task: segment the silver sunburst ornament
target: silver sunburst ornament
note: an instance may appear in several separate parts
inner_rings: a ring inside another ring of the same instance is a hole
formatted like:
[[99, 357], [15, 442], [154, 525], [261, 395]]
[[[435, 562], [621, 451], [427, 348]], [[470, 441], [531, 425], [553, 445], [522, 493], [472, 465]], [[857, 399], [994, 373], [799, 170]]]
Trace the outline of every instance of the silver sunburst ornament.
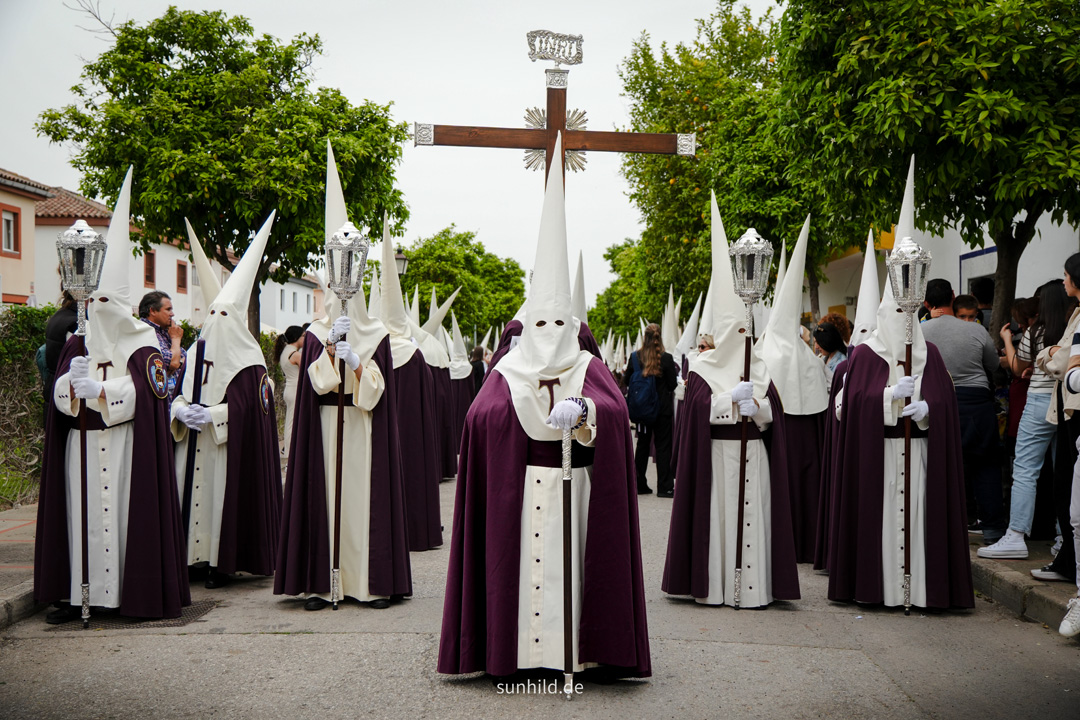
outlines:
[[[547, 129], [546, 110], [534, 107], [526, 110], [524, 119], [527, 127], [531, 129]], [[581, 131], [586, 129], [587, 125], [586, 112], [575, 109], [567, 110], [566, 119], [566, 131]], [[566, 150], [564, 154], [566, 168], [576, 172], [583, 171], [587, 162], [585, 151], [575, 150]], [[542, 149], [531, 149], [525, 151], [525, 167], [529, 170], [540, 170], [546, 167], [546, 151]]]

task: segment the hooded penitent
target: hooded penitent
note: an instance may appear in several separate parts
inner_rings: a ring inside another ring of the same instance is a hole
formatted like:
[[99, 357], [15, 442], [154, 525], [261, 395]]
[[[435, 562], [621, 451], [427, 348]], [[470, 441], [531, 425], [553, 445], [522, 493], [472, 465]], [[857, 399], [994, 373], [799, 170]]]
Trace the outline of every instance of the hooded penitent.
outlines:
[[[381, 299], [381, 320], [390, 334], [391, 348], [395, 370], [401, 367], [412, 359], [418, 348], [411, 338], [413, 334], [405, 307], [398, 276], [393, 272], [383, 272], [379, 294]], [[394, 250], [390, 239], [387, 218], [384, 213], [383, 238], [381, 245], [381, 263], [384, 268], [394, 268]], [[373, 280], [372, 297], [376, 294], [374, 289], [376, 285]]]
[[572, 297], [572, 315], [582, 323], [588, 323], [585, 295], [584, 275], [583, 264], [583, 253], [579, 252], [579, 258]]
[[221, 285], [217, 275], [214, 271], [210, 262], [203, 249], [200, 241], [186, 217], [185, 224], [193, 260], [195, 266], [200, 288], [207, 313], [221, 290]]
[[871, 333], [876, 329], [877, 319], [877, 312], [880, 302], [878, 271], [873, 238], [873, 229], [868, 232], [867, 243], [862, 271], [854, 325], [850, 340], [851, 346], [856, 346], [869, 339]]
[[814, 415], [826, 409], [828, 394], [823, 364], [799, 335], [805, 261], [809, 232], [810, 218], [808, 214], [791, 257], [790, 266], [784, 277], [784, 284], [774, 296], [774, 302], [767, 329], [757, 348], [768, 369], [769, 375], [782, 400], [784, 412], [790, 415]]
[[680, 336], [677, 311], [673, 293], [673, 286], [669, 285], [669, 293], [668, 302], [662, 319], [661, 338], [664, 347], [667, 352], [673, 352]]
[[[728, 243], [714, 194], [711, 201], [712, 221], [712, 275], [708, 300], [711, 308], [707, 326], [703, 321], [698, 333], [713, 335], [716, 349], [699, 355], [690, 368], [708, 382], [714, 393], [729, 391], [743, 379], [746, 320], [745, 305], [735, 292], [732, 268], [728, 252]], [[755, 347], [751, 349], [751, 380], [755, 387], [755, 397], [764, 398], [770, 383], [768, 371]]]
[[682, 368], [684, 358], [696, 355], [699, 320], [701, 308], [702, 296], [699, 295], [689, 319], [674, 350], [674, 358], [684, 377], [687, 371]]

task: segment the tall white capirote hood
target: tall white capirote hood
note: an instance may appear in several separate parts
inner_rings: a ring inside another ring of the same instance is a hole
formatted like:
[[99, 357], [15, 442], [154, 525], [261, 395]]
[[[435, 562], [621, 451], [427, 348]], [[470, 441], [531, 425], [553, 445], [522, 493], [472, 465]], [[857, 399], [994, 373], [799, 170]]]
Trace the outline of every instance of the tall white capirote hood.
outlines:
[[858, 345], [868, 339], [877, 326], [877, 313], [881, 300], [879, 292], [878, 266], [874, 246], [873, 229], [869, 229], [863, 265], [853, 330], [849, 341], [852, 346]]
[[712, 326], [712, 281], [710, 276], [710, 282], [705, 294], [701, 309], [697, 332], [699, 339], [702, 335], [711, 334]]
[[368, 301], [367, 305], [369, 314], [373, 317], [381, 318], [382, 314], [381, 269], [373, 267]]
[[[247, 314], [250, 296], [257, 278], [258, 269], [263, 259], [276, 212], [272, 211], [247, 248], [209, 309], [199, 337], [205, 342], [205, 360], [212, 363], [212, 372], [202, 374], [203, 382], [199, 401], [205, 405], [214, 405], [223, 402], [230, 383], [242, 371], [249, 367], [265, 367], [265, 360], [259, 343], [248, 329]], [[193, 371], [184, 375], [183, 393], [188, 402], [192, 401], [197, 372]], [[196, 356], [194, 344], [189, 350], [189, 357], [194, 366]]]
[[472, 373], [472, 367], [468, 357], [468, 352], [454, 313], [451, 310], [451, 334], [452, 344], [450, 366], [451, 379], [458, 380], [470, 377]]
[[[906, 326], [905, 314], [896, 303], [889, 280], [886, 277], [885, 288], [876, 316], [877, 326], [866, 343], [888, 363], [890, 370], [890, 385], [903, 373], [898, 366], [905, 358]], [[906, 183], [898, 222], [895, 227], [894, 250], [907, 238], [912, 238], [915, 232], [914, 223], [914, 182], [915, 160], [912, 156]], [[918, 319], [913, 318], [912, 375], [919, 375], [924, 371], [926, 357], [926, 345]]]
[[192, 256], [204, 302], [207, 308], [212, 305], [221, 289], [221, 285], [218, 276], [213, 270], [211, 263], [189, 221], [185, 217], [185, 224]]
[[394, 367], [399, 368], [411, 360], [417, 349], [417, 345], [412, 342], [412, 333], [408, 315], [406, 312], [399, 279], [394, 269], [394, 249], [389, 232], [388, 218], [384, 212], [380, 265], [382, 269], [380, 287], [381, 320], [390, 334], [391, 348]]
[[661, 339], [665, 349], [668, 352], [674, 352], [674, 349], [679, 339], [678, 317], [673, 292], [673, 285], [669, 285], [669, 295], [667, 304], [662, 321], [661, 332]]
[[509, 361], [519, 374], [549, 378], [558, 377], [575, 366], [581, 353], [572, 311], [567, 249], [567, 238], [562, 165], [562, 141], [560, 132], [551, 156], [529, 295], [526, 302], [526, 315], [519, 344], [500, 361], [500, 368]]
[[776, 279], [774, 287], [773, 302], [773, 307], [775, 307], [776, 299], [776, 295], [782, 289], [788, 266], [786, 246], [786, 242], [780, 242], [781, 250]]
[[814, 415], [826, 409], [829, 395], [826, 382], [824, 364], [799, 335], [802, 310], [803, 280], [811, 218], [808, 214], [801, 231], [784, 278], [784, 284], [774, 294], [774, 303], [766, 331], [756, 348], [765, 362], [770, 376], [780, 396], [786, 415]]
[[[733, 274], [726, 235], [714, 194], [711, 199], [712, 239], [712, 273], [710, 285], [711, 327], [702, 328], [701, 332], [711, 334], [715, 342], [715, 349], [699, 355], [690, 368], [708, 382], [714, 393], [728, 392], [743, 379], [746, 332], [745, 306], [735, 291]], [[767, 392], [770, 379], [765, 365], [752, 345], [750, 378], [755, 384], [755, 397], [763, 398]]]
[[700, 293], [691, 314], [677, 344], [676, 344], [673, 355], [677, 365], [681, 368], [682, 359], [692, 352], [696, 350], [698, 333], [698, 329], [702, 299]]
[[480, 345], [484, 350], [485, 354], [491, 352], [489, 345], [492, 334], [492, 329], [490, 325], [482, 340]]
[[[348, 316], [351, 321], [351, 329], [346, 339], [360, 358], [362, 363], [366, 363], [374, 354], [382, 340], [389, 333], [381, 321], [370, 316], [367, 310], [365, 294], [360, 290], [347, 303]], [[324, 233], [327, 240], [349, 220], [342, 188], [331, 144], [327, 140], [327, 161]], [[326, 315], [309, 326], [308, 330], [321, 341], [326, 341], [333, 323], [340, 316], [341, 301], [333, 291], [328, 290], [324, 304]]]
[[417, 284], [414, 288], [414, 292], [412, 302], [408, 305], [408, 309], [411, 322], [417, 326], [420, 326], [419, 305], [419, 288]]
[[583, 262], [583, 253], [579, 250], [579, 259], [572, 296], [572, 310], [573, 316], [582, 322], [588, 324], [585, 292]]
[[130, 293], [130, 279], [132, 259], [132, 246], [129, 235], [130, 217], [130, 199], [133, 169], [129, 167], [116, 203], [106, 236], [107, 248], [98, 289], [91, 294], [88, 308], [87, 335], [85, 341], [88, 354], [97, 363], [112, 362], [115, 373], [126, 374], [127, 362], [133, 352], [143, 347], [158, 348], [157, 334], [149, 325], [134, 317], [132, 299]]
[[447, 316], [454, 301], [461, 291], [460, 285], [454, 291], [441, 305], [437, 305], [435, 301], [435, 292], [434, 287], [432, 293], [432, 309], [427, 320], [421, 327], [430, 334], [435, 335], [442, 326]]

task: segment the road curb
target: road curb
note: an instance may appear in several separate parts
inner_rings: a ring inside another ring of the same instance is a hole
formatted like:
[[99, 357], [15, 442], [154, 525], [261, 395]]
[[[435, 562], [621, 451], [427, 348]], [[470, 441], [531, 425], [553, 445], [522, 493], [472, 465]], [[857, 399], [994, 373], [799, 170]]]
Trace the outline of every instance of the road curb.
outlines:
[[31, 580], [15, 586], [6, 591], [0, 598], [0, 631], [34, 614], [39, 608], [33, 597], [33, 581]]
[[1025, 619], [1044, 624], [1056, 629], [1067, 609], [1067, 598], [1051, 589], [1048, 584], [1034, 579], [1028, 574], [1015, 571], [995, 561], [972, 556], [972, 571], [974, 588], [980, 594]]

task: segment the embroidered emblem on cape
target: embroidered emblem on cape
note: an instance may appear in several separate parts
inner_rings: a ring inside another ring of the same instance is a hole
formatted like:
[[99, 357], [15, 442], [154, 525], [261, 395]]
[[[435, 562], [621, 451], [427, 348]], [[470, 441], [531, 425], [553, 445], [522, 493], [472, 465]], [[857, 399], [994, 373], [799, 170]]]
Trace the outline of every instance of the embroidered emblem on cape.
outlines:
[[148, 357], [147, 364], [147, 378], [153, 392], [160, 399], [165, 399], [168, 395], [168, 380], [164, 360], [161, 354], [157, 353], [153, 353]]
[[260, 382], [260, 398], [262, 407], [264, 414], [268, 414], [273, 396], [273, 390], [268, 375], [264, 373]]

